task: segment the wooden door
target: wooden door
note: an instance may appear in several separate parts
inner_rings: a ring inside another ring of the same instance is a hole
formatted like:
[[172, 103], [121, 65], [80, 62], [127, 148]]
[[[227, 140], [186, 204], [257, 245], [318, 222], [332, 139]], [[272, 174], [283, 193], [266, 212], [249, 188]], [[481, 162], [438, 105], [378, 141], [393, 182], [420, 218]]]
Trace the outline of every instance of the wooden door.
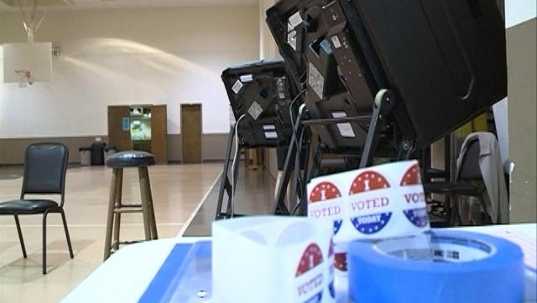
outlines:
[[181, 133], [182, 141], [183, 163], [201, 163], [202, 159], [202, 143], [201, 139], [202, 133], [202, 109], [201, 104], [181, 104]]
[[109, 144], [114, 146], [120, 151], [128, 150], [132, 149], [132, 144], [131, 140], [130, 131], [129, 106], [108, 106], [108, 138]]
[[167, 152], [167, 109], [166, 105], [156, 105], [152, 106], [151, 113], [151, 131], [152, 135], [151, 150], [155, 157], [158, 164], [164, 164], [168, 162]]

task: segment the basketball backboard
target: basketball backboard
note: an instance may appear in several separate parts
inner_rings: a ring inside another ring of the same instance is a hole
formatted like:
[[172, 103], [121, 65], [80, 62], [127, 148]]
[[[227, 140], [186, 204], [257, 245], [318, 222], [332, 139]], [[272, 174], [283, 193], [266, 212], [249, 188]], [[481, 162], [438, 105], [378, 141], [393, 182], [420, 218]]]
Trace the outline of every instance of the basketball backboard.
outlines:
[[24, 83], [31, 84], [34, 82], [45, 82], [51, 80], [52, 70], [52, 42], [44, 42], [42, 43], [14, 43], [2, 45], [3, 51], [3, 58], [4, 80], [5, 83]]

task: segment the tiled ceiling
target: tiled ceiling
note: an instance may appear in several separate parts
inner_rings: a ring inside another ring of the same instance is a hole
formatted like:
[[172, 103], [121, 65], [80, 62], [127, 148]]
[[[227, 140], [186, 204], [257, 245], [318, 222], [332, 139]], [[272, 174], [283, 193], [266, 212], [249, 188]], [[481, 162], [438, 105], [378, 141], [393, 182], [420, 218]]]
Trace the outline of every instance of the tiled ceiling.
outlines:
[[[38, 6], [53, 9], [61, 9], [70, 8], [75, 9], [96, 8], [149, 7], [173, 7], [210, 6], [246, 5], [257, 5], [258, 0], [37, 0]], [[18, 0], [5, 0], [0, 0], [0, 10], [14, 10], [18, 9]], [[31, 5], [34, 0], [19, 0], [22, 3], [26, 5]]]

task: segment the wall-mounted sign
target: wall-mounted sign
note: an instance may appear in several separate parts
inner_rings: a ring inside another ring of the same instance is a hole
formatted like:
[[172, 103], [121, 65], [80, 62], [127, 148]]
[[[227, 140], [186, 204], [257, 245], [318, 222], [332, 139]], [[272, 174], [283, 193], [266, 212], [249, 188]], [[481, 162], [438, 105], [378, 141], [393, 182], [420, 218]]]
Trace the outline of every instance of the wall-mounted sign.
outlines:
[[122, 120], [122, 130], [125, 131], [130, 131], [130, 118], [128, 117], [123, 117]]

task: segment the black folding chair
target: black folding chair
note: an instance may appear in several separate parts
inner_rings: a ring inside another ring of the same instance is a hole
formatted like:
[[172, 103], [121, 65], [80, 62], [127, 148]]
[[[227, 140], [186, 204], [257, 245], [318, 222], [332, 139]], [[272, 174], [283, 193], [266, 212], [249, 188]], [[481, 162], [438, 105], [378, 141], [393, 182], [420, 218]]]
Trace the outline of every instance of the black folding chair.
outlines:
[[[0, 203], [0, 215], [13, 215], [16, 223], [19, 238], [24, 258], [27, 258], [26, 250], [19, 220], [19, 215], [32, 215], [43, 214], [43, 265], [42, 263], [43, 274], [47, 274], [46, 259], [46, 233], [47, 215], [51, 213], [57, 213], [61, 214], [69, 251], [70, 257], [74, 258], [73, 252], [63, 207], [65, 195], [65, 180], [68, 163], [69, 153], [68, 149], [64, 144], [48, 143], [41, 143], [28, 146], [26, 150], [25, 156], [24, 177], [20, 199], [6, 202]], [[26, 195], [60, 195], [60, 204], [53, 200], [45, 199], [27, 199]]]

